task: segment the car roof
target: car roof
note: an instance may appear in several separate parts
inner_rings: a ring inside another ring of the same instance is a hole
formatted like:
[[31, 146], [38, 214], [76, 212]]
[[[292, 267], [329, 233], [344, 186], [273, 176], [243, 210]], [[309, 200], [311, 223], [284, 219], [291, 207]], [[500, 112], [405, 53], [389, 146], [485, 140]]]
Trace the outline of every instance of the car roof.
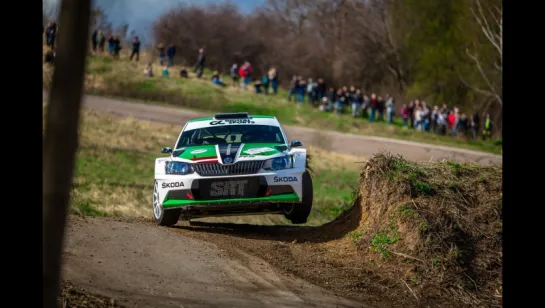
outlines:
[[[201, 118], [197, 118], [189, 120], [188, 123], [199, 122], [206, 121], [210, 121], [214, 120], [214, 117], [203, 117]], [[275, 117], [274, 116], [256, 115], [248, 115], [249, 118], [260, 119], [275, 119]]]

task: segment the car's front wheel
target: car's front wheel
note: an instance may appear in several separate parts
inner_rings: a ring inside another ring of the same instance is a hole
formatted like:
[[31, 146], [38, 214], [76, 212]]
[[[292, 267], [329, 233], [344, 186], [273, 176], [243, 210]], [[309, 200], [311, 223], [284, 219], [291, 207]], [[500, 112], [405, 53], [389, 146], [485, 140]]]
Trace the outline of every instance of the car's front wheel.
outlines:
[[155, 220], [158, 225], [165, 226], [170, 226], [175, 225], [178, 221], [181, 213], [181, 209], [173, 209], [167, 210], [163, 209], [160, 203], [159, 192], [158, 187], [158, 183], [156, 180], [154, 184], [153, 197], [153, 215]]
[[303, 197], [301, 203], [295, 203], [291, 205], [284, 208], [284, 216], [294, 224], [302, 224], [306, 223], [311, 211], [313, 202], [313, 187], [311, 175], [308, 171], [304, 171], [302, 178], [302, 189]]

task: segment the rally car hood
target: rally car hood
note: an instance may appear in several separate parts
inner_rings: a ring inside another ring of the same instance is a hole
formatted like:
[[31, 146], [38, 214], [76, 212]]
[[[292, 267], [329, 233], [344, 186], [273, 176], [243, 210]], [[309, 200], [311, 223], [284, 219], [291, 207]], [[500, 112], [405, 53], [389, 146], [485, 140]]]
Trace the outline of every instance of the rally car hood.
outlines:
[[238, 161], [257, 160], [261, 160], [275, 157], [283, 154], [287, 152], [288, 148], [286, 145], [275, 143], [253, 143], [249, 144], [241, 143], [228, 143], [230, 144], [210, 145], [204, 145], [194, 146], [178, 149], [173, 152], [172, 157], [195, 162], [211, 162], [234, 163]]

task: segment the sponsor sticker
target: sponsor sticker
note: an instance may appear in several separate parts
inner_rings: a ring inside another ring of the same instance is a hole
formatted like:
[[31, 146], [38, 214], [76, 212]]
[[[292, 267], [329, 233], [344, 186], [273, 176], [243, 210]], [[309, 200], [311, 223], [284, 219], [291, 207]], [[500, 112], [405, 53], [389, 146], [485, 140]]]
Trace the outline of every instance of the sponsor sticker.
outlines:
[[213, 182], [211, 184], [210, 195], [214, 197], [231, 196], [244, 196], [246, 187], [248, 183], [248, 180], [241, 180], [237, 181]]
[[172, 188], [181, 187], [185, 187], [183, 182], [172, 182], [168, 183], [164, 182], [162, 184], [162, 188]]
[[262, 148], [255, 148], [244, 151], [244, 153], [252, 155], [256, 155], [256, 154], [268, 152], [273, 151], [275, 151], [276, 150], [268, 147], [264, 147]]
[[289, 176], [281, 177], [275, 176], [273, 179], [274, 182], [277, 183], [283, 183], [298, 182], [298, 178], [296, 177]]
[[255, 124], [255, 121], [254, 121], [250, 119], [232, 119], [230, 120], [218, 120], [212, 121], [208, 124], [213, 125], [217, 125], [236, 124]]
[[199, 154], [207, 152], [207, 150], [205, 149], [200, 149], [192, 151], [189, 153], [194, 154]]

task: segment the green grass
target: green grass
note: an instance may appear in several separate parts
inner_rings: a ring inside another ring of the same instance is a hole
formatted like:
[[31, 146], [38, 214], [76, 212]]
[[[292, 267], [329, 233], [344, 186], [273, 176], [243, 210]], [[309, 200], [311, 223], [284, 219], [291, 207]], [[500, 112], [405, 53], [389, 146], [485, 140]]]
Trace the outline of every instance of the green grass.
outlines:
[[[501, 140], [486, 141], [460, 140], [445, 136], [441, 136], [402, 128], [400, 120], [396, 120], [390, 127], [383, 122], [370, 123], [367, 119], [360, 118], [354, 119], [348, 115], [339, 116], [331, 113], [324, 113], [305, 104], [301, 106], [287, 101], [287, 93], [281, 90], [277, 96], [269, 95], [257, 95], [250, 91], [246, 91], [230, 87], [222, 88], [212, 85], [210, 80], [199, 80], [195, 78], [184, 79], [177, 77], [178, 66], [171, 69], [171, 76], [167, 78], [162, 77], [159, 65], [154, 66], [155, 78], [146, 78], [143, 74], [144, 64], [129, 63], [125, 61], [113, 61], [109, 58], [101, 57], [88, 57], [86, 89], [88, 93], [113, 97], [137, 100], [150, 103], [170, 105], [198, 110], [209, 113], [214, 112], [232, 112], [245, 111], [251, 114], [273, 115], [286, 124], [376, 136], [380, 136], [412, 141], [470, 149], [500, 154], [502, 147]], [[48, 78], [44, 78], [44, 87], [48, 86]], [[230, 79], [225, 76], [224, 81], [228, 83]]]
[[[89, 216], [116, 216], [151, 217], [151, 200], [153, 185], [153, 171], [155, 158], [165, 156], [158, 151], [163, 147], [173, 144], [179, 132], [180, 126], [139, 121], [131, 118], [118, 117], [84, 109], [82, 128], [80, 132], [80, 145], [76, 158], [75, 178], [72, 192], [71, 213]], [[312, 149], [313, 161], [314, 205], [307, 225], [319, 225], [333, 220], [343, 211], [349, 209], [353, 203], [353, 184], [358, 182], [359, 165], [352, 163], [358, 159], [353, 157]], [[260, 224], [291, 224], [281, 215], [264, 215], [260, 216], [209, 218], [205, 220]]]

